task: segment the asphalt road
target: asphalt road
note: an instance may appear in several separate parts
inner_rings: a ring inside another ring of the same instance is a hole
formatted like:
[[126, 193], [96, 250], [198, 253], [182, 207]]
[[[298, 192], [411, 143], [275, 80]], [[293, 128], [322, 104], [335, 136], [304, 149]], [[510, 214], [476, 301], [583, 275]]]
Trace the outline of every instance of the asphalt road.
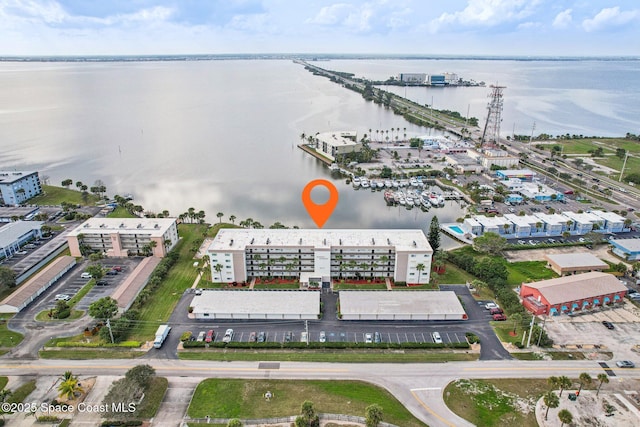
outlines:
[[[613, 374], [618, 382], [640, 378], [640, 369], [607, 369], [595, 361], [494, 361], [454, 362], [435, 364], [377, 364], [301, 363], [290, 362], [270, 363], [267, 369], [258, 362], [222, 362], [163, 360], [148, 360], [149, 364], [155, 368], [159, 375], [169, 377], [174, 384], [179, 384], [181, 378], [203, 378], [293, 379], [360, 380], [371, 382], [386, 388], [404, 404], [415, 416], [431, 426], [466, 426], [471, 425], [450, 412], [442, 400], [443, 388], [450, 382], [459, 378], [545, 378], [562, 375], [576, 377], [584, 371], [595, 377], [602, 372]], [[71, 370], [77, 375], [122, 375], [130, 368], [139, 364], [140, 360], [88, 360], [84, 361], [46, 360], [31, 361], [3, 360], [0, 364], [0, 375], [48, 375], [57, 376], [66, 370]]]

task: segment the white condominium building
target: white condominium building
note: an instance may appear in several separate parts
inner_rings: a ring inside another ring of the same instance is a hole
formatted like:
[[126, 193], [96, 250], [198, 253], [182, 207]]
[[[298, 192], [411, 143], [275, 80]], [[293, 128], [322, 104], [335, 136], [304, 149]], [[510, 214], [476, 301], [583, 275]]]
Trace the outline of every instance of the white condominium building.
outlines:
[[0, 203], [8, 205], [18, 205], [35, 196], [42, 192], [41, 185], [37, 171], [0, 171]]
[[419, 283], [429, 283], [431, 263], [433, 251], [423, 231], [418, 229], [384, 230], [368, 229], [221, 229], [207, 250], [211, 261], [212, 278], [214, 282], [243, 282], [252, 277], [313, 277], [325, 284], [334, 279], [348, 279], [389, 278], [396, 282]]

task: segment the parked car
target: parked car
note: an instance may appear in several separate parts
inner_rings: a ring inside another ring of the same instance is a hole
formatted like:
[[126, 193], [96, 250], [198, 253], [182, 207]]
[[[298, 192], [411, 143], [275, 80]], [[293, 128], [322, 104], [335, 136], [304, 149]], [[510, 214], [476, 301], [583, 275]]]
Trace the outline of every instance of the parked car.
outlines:
[[635, 368], [635, 364], [632, 362], [628, 360], [624, 360], [620, 361], [617, 361], [616, 364], [619, 368]]
[[26, 255], [27, 253], [27, 251], [22, 250], [20, 251], [15, 252], [16, 255]]
[[601, 322], [607, 329], [612, 330], [616, 327], [610, 322], [605, 320]]
[[108, 286], [109, 284], [109, 282], [102, 280], [101, 280], [96, 283], [96, 286]]
[[196, 341], [201, 342], [203, 342], [205, 340], [206, 332], [204, 331], [200, 331], [199, 333]]
[[499, 314], [503, 314], [503, 310], [501, 308], [497, 307], [498, 308], [494, 308], [490, 309], [490, 314], [492, 315]]
[[525, 245], [527, 242], [524, 240], [518, 240], [518, 244], [523, 245]]
[[225, 334], [222, 340], [223, 343], [227, 343], [231, 342], [233, 337], [234, 333], [233, 329], [230, 329], [230, 328], [225, 331]]
[[306, 331], [302, 331], [300, 335], [300, 342], [302, 342], [306, 343], [308, 339], [308, 333]]
[[378, 331], [374, 332], [374, 343], [378, 344], [382, 342], [382, 340], [380, 332], [376, 332]]
[[91, 274], [87, 272], [83, 272], [80, 277], [83, 279], [91, 279], [92, 277], [92, 275]]
[[326, 342], [326, 335], [325, 331], [321, 331], [319, 335], [319, 342], [323, 343]]
[[116, 275], [119, 273], [115, 270], [109, 270], [104, 274], [109, 275]]
[[208, 343], [212, 342], [215, 338], [215, 334], [213, 330], [209, 330], [208, 332], [207, 330], [206, 336], [204, 341], [207, 343]]
[[365, 336], [365, 343], [373, 343], [373, 334], [371, 333], [366, 333]]
[[499, 307], [496, 303], [492, 302], [490, 302], [485, 304], [485, 309], [489, 310], [497, 308], [499, 308]]
[[195, 290], [195, 295], [197, 296], [202, 295], [202, 289], [199, 288]]
[[71, 299], [71, 298], [69, 295], [65, 294], [56, 294], [54, 300], [57, 301], [67, 301]]
[[439, 333], [440, 332], [434, 332], [433, 331], [432, 336], [434, 343], [439, 343], [437, 344], [443, 343], [442, 339]]
[[266, 332], [262, 331], [258, 333], [257, 341], [258, 343], [262, 343], [266, 341], [266, 336], [267, 338]]
[[291, 342], [293, 338], [293, 333], [290, 331], [289, 331], [285, 333], [284, 342], [287, 343]]
[[249, 336], [249, 342], [251, 342], [252, 343], [257, 341], [257, 333], [255, 332], [251, 332]]
[[122, 266], [113, 266], [112, 269], [113, 270], [118, 272], [122, 272]]
[[493, 316], [493, 320], [496, 321], [506, 321], [507, 319], [507, 318], [504, 314], [500, 313], [501, 314], [494, 314]]

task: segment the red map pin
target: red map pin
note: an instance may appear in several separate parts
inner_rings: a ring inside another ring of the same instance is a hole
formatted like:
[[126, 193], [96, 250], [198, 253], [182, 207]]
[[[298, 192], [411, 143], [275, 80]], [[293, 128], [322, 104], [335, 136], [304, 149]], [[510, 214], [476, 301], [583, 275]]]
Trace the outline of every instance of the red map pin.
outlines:
[[[306, 209], [310, 216], [319, 228], [322, 228], [331, 215], [338, 203], [339, 197], [337, 188], [329, 181], [322, 179], [318, 179], [310, 182], [306, 185], [302, 192], [302, 201]], [[317, 186], [322, 186], [328, 189], [329, 193], [329, 200], [324, 204], [316, 204], [311, 197], [311, 191]]]

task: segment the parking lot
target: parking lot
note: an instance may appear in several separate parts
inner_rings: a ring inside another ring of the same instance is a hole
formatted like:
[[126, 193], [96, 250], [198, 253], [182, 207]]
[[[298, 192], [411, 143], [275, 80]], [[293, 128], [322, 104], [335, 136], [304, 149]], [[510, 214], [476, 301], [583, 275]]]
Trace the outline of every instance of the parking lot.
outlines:
[[[389, 328], [385, 326], [377, 327], [371, 326], [370, 330], [360, 331], [325, 331], [326, 342], [343, 342], [362, 343], [366, 340], [365, 335], [379, 332], [382, 343], [434, 343], [432, 332], [438, 332], [437, 328], [432, 327], [410, 328], [402, 328], [401, 332], [398, 327]], [[259, 329], [259, 327], [251, 329], [241, 325], [239, 329], [233, 325], [200, 326], [190, 329], [196, 339], [201, 331], [214, 330], [215, 334], [214, 342], [221, 342], [226, 329], [233, 326], [234, 332], [232, 342], [249, 342], [253, 331], [257, 334], [265, 332], [265, 342], [285, 342], [285, 337], [288, 332], [292, 333], [291, 342], [299, 342], [304, 331], [304, 325], [299, 322], [295, 325], [291, 324], [290, 329], [274, 329], [267, 324], [262, 325], [270, 330]], [[443, 343], [466, 342], [465, 332], [451, 331], [447, 332], [439, 331]], [[321, 332], [315, 324], [313, 330], [310, 326], [309, 336], [309, 342], [319, 342]]]

